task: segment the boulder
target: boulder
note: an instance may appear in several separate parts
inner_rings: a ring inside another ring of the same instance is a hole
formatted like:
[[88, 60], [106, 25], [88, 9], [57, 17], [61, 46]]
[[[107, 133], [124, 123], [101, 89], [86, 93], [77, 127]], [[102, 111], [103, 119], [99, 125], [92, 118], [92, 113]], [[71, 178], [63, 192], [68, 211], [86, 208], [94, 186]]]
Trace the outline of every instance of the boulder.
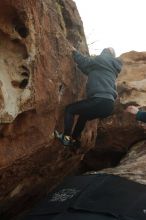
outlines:
[[[73, 46], [80, 50], [84, 55], [88, 53], [82, 22], [74, 2], [70, 0], [6, 0], [0, 2], [0, 123], [0, 205], [0, 215], [4, 218], [6, 213], [6, 219], [22, 209], [25, 209], [25, 204], [40, 195], [52, 189], [67, 175], [77, 166], [81, 159], [82, 155], [71, 153], [55, 140], [53, 133], [56, 128], [61, 131], [63, 128], [63, 122], [64, 110], [66, 105], [82, 98], [84, 94], [84, 87], [86, 80], [82, 73], [77, 69], [72, 56], [71, 47]], [[83, 138], [83, 142], [87, 150], [94, 146], [96, 134], [96, 122], [88, 124]]]

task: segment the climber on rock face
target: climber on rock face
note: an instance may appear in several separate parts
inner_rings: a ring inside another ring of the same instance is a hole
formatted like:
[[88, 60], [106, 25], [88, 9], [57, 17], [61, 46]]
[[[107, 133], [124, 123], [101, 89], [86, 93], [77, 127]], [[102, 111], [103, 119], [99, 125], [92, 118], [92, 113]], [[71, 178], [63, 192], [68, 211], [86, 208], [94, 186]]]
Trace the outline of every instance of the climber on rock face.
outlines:
[[[117, 96], [116, 86], [115, 82], [117, 77], [121, 70], [122, 64], [121, 60], [115, 57], [115, 52], [113, 48], [104, 48], [100, 55], [94, 56], [90, 56], [88, 57], [83, 55], [74, 48], [72, 48], [74, 61], [77, 63], [79, 69], [88, 77], [86, 86], [86, 90], [87, 98], [83, 100], [75, 102], [66, 106], [65, 112], [64, 123], [64, 131], [62, 134], [55, 130], [55, 135], [64, 146], [76, 146], [80, 145], [80, 140], [81, 134], [84, 128], [87, 121], [98, 118], [102, 119], [107, 117], [112, 114], [113, 109], [115, 100]], [[72, 130], [74, 122], [74, 116], [78, 114], [78, 119], [73, 131]]]
[[127, 107], [126, 112], [128, 112], [136, 116], [136, 120], [143, 122], [145, 122], [146, 124], [146, 111], [143, 111], [139, 110], [139, 107], [131, 105]]

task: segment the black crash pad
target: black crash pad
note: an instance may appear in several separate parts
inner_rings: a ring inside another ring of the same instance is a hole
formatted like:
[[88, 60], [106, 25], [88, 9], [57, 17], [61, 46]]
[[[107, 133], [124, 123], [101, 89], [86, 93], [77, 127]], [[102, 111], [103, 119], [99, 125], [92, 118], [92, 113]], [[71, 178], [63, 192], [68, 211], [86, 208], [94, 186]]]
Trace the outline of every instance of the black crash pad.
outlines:
[[100, 220], [146, 220], [146, 186], [126, 179], [118, 176], [105, 174], [98, 174], [96, 175], [90, 175], [70, 177], [66, 178], [64, 182], [51, 193], [43, 200], [29, 213], [22, 219], [27, 220], [74, 220], [72, 219], [79, 220], [95, 220], [93, 219]]

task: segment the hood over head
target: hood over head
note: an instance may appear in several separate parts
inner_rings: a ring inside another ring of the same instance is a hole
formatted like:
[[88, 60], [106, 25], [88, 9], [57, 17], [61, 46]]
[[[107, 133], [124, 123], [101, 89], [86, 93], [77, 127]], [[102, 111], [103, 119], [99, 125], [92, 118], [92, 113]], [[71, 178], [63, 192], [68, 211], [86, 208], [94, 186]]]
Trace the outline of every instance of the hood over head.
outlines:
[[104, 48], [101, 53], [100, 55], [106, 55], [106, 54], [111, 56], [116, 57], [115, 50], [111, 47], [107, 48]]

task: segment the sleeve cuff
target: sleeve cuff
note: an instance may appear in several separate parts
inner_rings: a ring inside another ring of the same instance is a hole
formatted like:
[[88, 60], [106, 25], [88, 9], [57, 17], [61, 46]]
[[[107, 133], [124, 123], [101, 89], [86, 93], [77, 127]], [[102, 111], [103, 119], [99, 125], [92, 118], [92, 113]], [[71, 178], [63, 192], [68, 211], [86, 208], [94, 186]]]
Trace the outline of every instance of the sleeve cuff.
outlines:
[[139, 120], [141, 119], [141, 116], [142, 112], [140, 111], [138, 111], [136, 115], [136, 119]]

